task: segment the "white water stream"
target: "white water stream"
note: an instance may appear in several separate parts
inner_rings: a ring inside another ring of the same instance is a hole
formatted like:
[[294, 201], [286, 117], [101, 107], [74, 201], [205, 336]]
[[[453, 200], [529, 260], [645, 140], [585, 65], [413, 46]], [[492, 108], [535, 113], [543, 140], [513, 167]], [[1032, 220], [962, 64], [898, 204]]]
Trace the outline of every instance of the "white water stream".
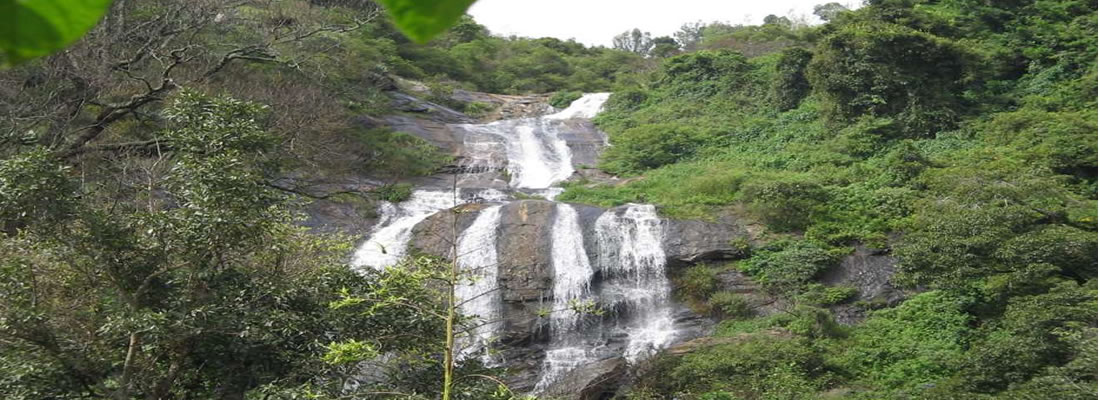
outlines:
[[[531, 243], [549, 247], [553, 279], [547, 324], [549, 339], [535, 394], [552, 392], [561, 379], [576, 369], [609, 357], [622, 356], [631, 364], [672, 343], [677, 334], [672, 315], [669, 280], [665, 277], [664, 224], [653, 206], [633, 204], [606, 211], [585, 221], [572, 204], [555, 203], [549, 243]], [[571, 150], [566, 140], [571, 120], [594, 118], [608, 97], [607, 93], [586, 94], [565, 109], [545, 116], [474, 124], [451, 125], [479, 142], [466, 144], [466, 159], [478, 164], [471, 171], [494, 171], [503, 167], [508, 173], [509, 187], [553, 199], [562, 189], [554, 185], [571, 177], [574, 172]], [[469, 335], [461, 339], [463, 357], [479, 356], [487, 364], [499, 364], [490, 351], [502, 329], [502, 301], [498, 265], [503, 256], [498, 253], [496, 245], [509, 194], [490, 189], [464, 188], [471, 198], [494, 203], [482, 209], [472, 223], [459, 235], [457, 246], [459, 266], [469, 278], [457, 290]], [[352, 261], [357, 265], [379, 268], [394, 264], [404, 256], [415, 226], [435, 213], [465, 201], [450, 190], [416, 190], [409, 200], [396, 204], [384, 203], [379, 210], [380, 218], [368, 239], [357, 250]], [[577, 312], [587, 304], [594, 304], [603, 314]]]
[[470, 319], [462, 325], [470, 334], [462, 344], [460, 355], [467, 356], [483, 350], [482, 360], [488, 364], [494, 363], [490, 350], [490, 344], [495, 338], [501, 324], [501, 305], [498, 281], [498, 256], [496, 246], [497, 232], [500, 221], [501, 205], [494, 205], [481, 210], [474, 222], [463, 231], [457, 242], [458, 261], [463, 277], [462, 284], [456, 287], [456, 293], [462, 314]]

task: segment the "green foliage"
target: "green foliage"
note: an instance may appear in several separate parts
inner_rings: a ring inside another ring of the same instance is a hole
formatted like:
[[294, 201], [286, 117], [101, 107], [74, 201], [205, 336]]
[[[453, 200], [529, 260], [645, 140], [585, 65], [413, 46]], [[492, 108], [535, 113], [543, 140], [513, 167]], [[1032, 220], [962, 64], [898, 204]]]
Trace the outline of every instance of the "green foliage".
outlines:
[[798, 301], [808, 304], [820, 306], [826, 306], [838, 304], [845, 302], [856, 296], [859, 292], [857, 288], [845, 286], [827, 286], [817, 283], [813, 283], [806, 286], [804, 290], [798, 297]]
[[795, 47], [783, 50], [776, 64], [775, 78], [773, 80], [771, 98], [780, 112], [795, 108], [810, 92], [811, 88], [806, 76], [806, 68], [813, 56], [812, 52], [802, 48]]
[[[799, 336], [820, 352], [836, 373], [830, 382], [790, 398], [1095, 398], [1096, 171], [1096, 8], [1075, 1], [1047, 0], [1025, 3], [874, 1], [855, 11], [822, 10], [831, 21], [820, 28], [797, 28], [777, 16], [760, 26], [706, 25], [699, 46], [740, 50], [748, 59], [711, 52], [688, 53], [665, 59], [660, 71], [613, 95], [596, 121], [615, 146], [604, 155], [600, 168], [619, 174], [639, 175], [616, 185], [573, 184], [559, 198], [608, 206], [631, 202], [655, 203], [666, 217], [737, 218], [761, 222], [768, 230], [756, 240], [774, 240], [737, 264], [770, 291], [801, 305], [772, 316], [721, 321], [716, 338], [736, 338], [785, 331]], [[840, 328], [827, 310], [810, 306], [832, 306], [853, 300], [855, 288], [826, 286], [813, 281], [847, 250], [829, 248], [855, 243], [885, 250], [899, 262], [892, 284], [912, 290], [910, 299], [893, 307], [885, 302], [855, 302], [838, 307], [850, 319], [854, 309], [876, 309], [863, 324]], [[724, 380], [727, 372], [709, 369], [683, 381], [644, 381], [635, 391], [642, 398], [698, 398], [703, 395], [766, 398], [760, 391], [746, 392], [708, 383]], [[666, 378], [685, 361], [670, 356], [660, 361], [654, 377]], [[779, 373], [762, 377], [742, 377], [744, 384], [762, 386], [786, 379]], [[693, 282], [704, 282], [702, 269], [691, 275]], [[802, 373], [797, 380], [812, 380], [812, 373]]]
[[672, 124], [653, 124], [640, 126], [628, 129], [613, 137], [611, 147], [607, 149], [601, 159], [600, 168], [611, 172], [624, 174], [635, 173], [673, 163], [692, 156], [701, 144], [703, 134], [691, 128]]
[[0, 231], [13, 236], [19, 229], [30, 226], [47, 229], [61, 223], [69, 217], [74, 210], [76, 186], [68, 176], [70, 168], [57, 162], [48, 152], [42, 149], [37, 149], [9, 159], [0, 160]]
[[666, 59], [662, 64], [662, 77], [657, 81], [658, 85], [669, 87], [672, 92], [678, 95], [699, 98], [725, 91], [738, 89], [745, 82], [751, 66], [741, 54], [729, 51], [700, 51]]
[[[310, 235], [293, 226], [286, 199], [263, 182], [262, 176], [272, 136], [258, 126], [262, 108], [251, 103], [190, 92], [179, 95], [165, 113], [169, 120], [163, 139], [179, 151], [142, 167], [163, 177], [132, 189], [119, 190], [108, 182], [97, 189], [112, 194], [106, 202], [90, 190], [69, 196], [76, 187], [53, 159], [38, 151], [4, 160], [0, 175], [28, 184], [50, 184], [38, 193], [64, 195], [69, 206], [57, 206], [64, 218], [41, 218], [19, 201], [0, 203], [0, 215], [25, 215], [19, 233], [0, 233], [0, 375], [4, 381], [0, 393], [5, 398], [81, 397], [244, 397], [250, 391], [311, 385], [314, 391], [338, 393], [349, 370], [341, 364], [352, 355], [364, 356], [368, 347], [349, 344], [333, 347], [335, 365], [323, 362], [324, 346], [317, 345], [334, 337], [352, 337], [382, 352], [418, 353], [435, 345], [439, 325], [416, 309], [379, 307], [381, 294], [429, 307], [437, 303], [421, 282], [404, 286], [355, 272], [341, 263], [349, 250], [348, 241]], [[347, 296], [367, 298], [357, 306], [373, 310], [367, 314], [326, 306]]]
[[844, 24], [836, 31], [822, 40], [811, 63], [807, 66], [808, 77], [815, 90], [828, 101], [830, 115], [845, 121], [867, 114], [890, 117], [899, 121], [903, 135], [911, 137], [928, 136], [939, 130], [951, 128], [956, 123], [959, 104], [960, 83], [966, 71], [965, 53], [952, 43], [942, 38], [900, 25], [872, 22]]
[[756, 313], [753, 304], [741, 294], [727, 291], [723, 291], [712, 294], [707, 301], [708, 307], [716, 314], [724, 318], [731, 319], [743, 319], [751, 317]]
[[363, 168], [379, 176], [392, 178], [429, 175], [435, 172], [441, 167], [450, 161], [450, 157], [442, 152], [439, 148], [425, 140], [407, 133], [394, 131], [384, 128], [375, 129], [355, 129], [351, 133], [358, 142], [364, 155]]
[[756, 181], [746, 185], [742, 191], [742, 195], [751, 199], [750, 206], [752, 212], [771, 226], [780, 231], [791, 231], [804, 229], [810, 223], [813, 216], [829, 199], [827, 194], [820, 185], [807, 179], [803, 176], [795, 175], [787, 175], [776, 180]]
[[717, 274], [717, 270], [705, 264], [699, 264], [686, 269], [681, 275], [677, 277], [677, 283], [679, 292], [692, 298], [699, 299], [705, 299], [709, 297], [718, 289], [719, 281]]
[[489, 103], [474, 101], [465, 104], [463, 111], [466, 114], [473, 117], [480, 117], [484, 116], [495, 108]]
[[549, 99], [548, 103], [555, 108], [566, 108], [574, 101], [582, 97], [582, 93], [577, 91], [561, 91], [553, 94]]
[[807, 241], [788, 240], [773, 242], [755, 251], [752, 257], [738, 263], [741, 270], [751, 275], [768, 289], [783, 293], [792, 291], [800, 288], [814, 279], [817, 275], [833, 265], [839, 260], [835, 253]]
[[820, 352], [802, 339], [783, 337], [775, 337], [769, 334], [752, 334], [719, 344], [708, 346], [678, 357], [668, 356], [655, 360], [639, 381], [638, 385], [665, 398], [717, 399], [726, 398], [750, 398], [773, 399], [803, 398], [810, 397], [829, 382], [831, 375]]
[[374, 358], [378, 355], [377, 351], [368, 343], [352, 339], [342, 342], [332, 342], [326, 346], [327, 352], [321, 357], [324, 361], [330, 364], [338, 364], [355, 363]]
[[874, 312], [864, 324], [852, 330], [848, 339], [839, 344], [845, 351], [838, 356], [838, 362], [874, 386], [886, 388], [911, 388], [945, 378], [957, 371], [970, 333], [970, 317], [965, 312], [967, 300], [948, 293], [934, 291], [917, 295], [895, 308]]
[[413, 186], [408, 183], [399, 183], [380, 186], [372, 191], [379, 199], [390, 202], [395, 203], [403, 202], [411, 197], [413, 190]]
[[418, 42], [424, 43], [443, 32], [459, 21], [469, 6], [473, 4], [474, 0], [452, 0], [436, 2], [429, 2], [417, 0], [381, 0], [380, 2], [387, 10], [393, 19], [394, 24], [409, 37]]
[[73, 1], [51, 0], [2, 0], [0, 4], [0, 51], [0, 65], [16, 64], [54, 52], [67, 46], [81, 37], [98, 22], [111, 5], [111, 0], [87, 0]]

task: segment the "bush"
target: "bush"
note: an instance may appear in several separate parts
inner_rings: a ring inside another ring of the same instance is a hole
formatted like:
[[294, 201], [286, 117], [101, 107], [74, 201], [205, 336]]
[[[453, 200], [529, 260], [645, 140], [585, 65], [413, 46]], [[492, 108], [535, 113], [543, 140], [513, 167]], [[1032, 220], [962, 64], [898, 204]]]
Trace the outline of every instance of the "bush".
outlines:
[[560, 91], [562, 92], [557, 92], [549, 98], [549, 104], [554, 107], [559, 109], [568, 107], [572, 102], [582, 97], [582, 93], [575, 91]]
[[[640, 378], [637, 390], [647, 390], [659, 393], [664, 398], [697, 398], [689, 395], [706, 395], [716, 399], [729, 398], [812, 398], [814, 393], [822, 387], [829, 374], [821, 354], [802, 339], [783, 338], [761, 333], [739, 338], [732, 343], [714, 345], [698, 349], [681, 357], [664, 357], [655, 361], [652, 368]], [[728, 393], [736, 397], [725, 397]]]
[[817, 183], [798, 175], [777, 176], [775, 180], [759, 180], [746, 184], [741, 191], [742, 198], [749, 203], [751, 211], [765, 222], [770, 228], [780, 231], [794, 231], [801, 230], [810, 224], [812, 218], [828, 200], [827, 192]]
[[396, 203], [402, 202], [409, 199], [411, 197], [413, 190], [413, 186], [408, 183], [400, 183], [396, 184], [390, 184], [381, 186], [371, 191], [381, 200]]
[[744, 319], [752, 317], [755, 313], [753, 304], [741, 294], [727, 291], [723, 291], [711, 295], [708, 301], [709, 308], [716, 314], [723, 318], [734, 319]]
[[662, 78], [657, 82], [675, 95], [698, 98], [738, 89], [748, 80], [750, 71], [752, 67], [744, 56], [736, 52], [725, 50], [714, 51], [706, 50], [667, 58], [662, 64]]
[[816, 283], [807, 285], [804, 292], [799, 296], [799, 300], [809, 304], [821, 306], [826, 306], [838, 304], [845, 302], [856, 296], [859, 292], [857, 288], [846, 286], [827, 286]]
[[465, 104], [464, 113], [472, 117], [481, 117], [485, 115], [494, 108], [491, 104], [486, 103], [482, 102], [474, 101]]
[[0, 234], [14, 235], [18, 230], [33, 224], [35, 228], [51, 228], [69, 217], [75, 210], [76, 184], [68, 176], [70, 168], [56, 161], [45, 149], [32, 151], [7, 159], [0, 160]]
[[692, 156], [703, 142], [705, 136], [697, 129], [677, 124], [649, 124], [631, 128], [611, 137], [612, 146], [605, 150], [600, 165], [601, 169], [620, 174], [636, 173], [676, 162]]
[[809, 80], [815, 90], [820, 93], [834, 118], [847, 121], [866, 114], [891, 117], [897, 120], [904, 134], [911, 137], [925, 137], [954, 126], [960, 106], [959, 95], [961, 89], [959, 82], [964, 78], [964, 52], [948, 40], [899, 25], [879, 22], [850, 23], [821, 41], [807, 69]]
[[847, 350], [837, 359], [838, 363], [875, 386], [895, 388], [911, 387], [934, 382], [950, 375], [958, 368], [969, 331], [970, 316], [963, 312], [969, 301], [965, 298], [943, 292], [934, 291], [920, 294], [894, 308], [873, 312], [863, 325], [854, 328], [850, 334], [850, 339], [841, 345]]
[[796, 108], [801, 101], [809, 94], [811, 87], [805, 75], [805, 71], [814, 53], [802, 48], [795, 47], [783, 50], [775, 68], [775, 77], [772, 84], [771, 98], [778, 111], [784, 111]]
[[441, 152], [439, 148], [428, 141], [404, 132], [397, 132], [384, 128], [375, 129], [355, 129], [350, 133], [357, 142], [359, 152], [364, 162], [363, 168], [378, 176], [392, 178], [428, 175], [436, 171], [451, 160], [449, 156]]
[[815, 278], [818, 274], [836, 263], [838, 258], [836, 254], [807, 241], [784, 240], [771, 243], [756, 251], [752, 257], [739, 263], [741, 270], [751, 275], [766, 288], [774, 292], [790, 294], [801, 288]]
[[686, 269], [682, 275], [677, 278], [678, 289], [680, 294], [686, 298], [700, 301], [708, 298], [717, 290], [719, 282], [716, 270], [704, 264], [699, 264]]

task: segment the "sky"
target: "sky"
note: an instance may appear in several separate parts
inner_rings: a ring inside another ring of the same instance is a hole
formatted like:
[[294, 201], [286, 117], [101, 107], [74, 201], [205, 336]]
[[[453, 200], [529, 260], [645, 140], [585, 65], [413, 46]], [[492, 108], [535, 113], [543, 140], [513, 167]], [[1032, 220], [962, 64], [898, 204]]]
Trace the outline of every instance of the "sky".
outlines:
[[572, 38], [589, 45], [611, 46], [612, 36], [636, 27], [651, 33], [653, 37], [670, 35], [685, 23], [700, 20], [706, 22], [720, 21], [735, 24], [760, 24], [766, 15], [773, 14], [780, 16], [804, 16], [809, 23], [821, 23], [812, 13], [814, 5], [835, 1], [853, 8], [858, 2], [847, 0], [599, 0], [477, 0], [468, 12], [479, 23], [486, 26], [496, 35], [530, 37], [553, 37], [565, 40]]

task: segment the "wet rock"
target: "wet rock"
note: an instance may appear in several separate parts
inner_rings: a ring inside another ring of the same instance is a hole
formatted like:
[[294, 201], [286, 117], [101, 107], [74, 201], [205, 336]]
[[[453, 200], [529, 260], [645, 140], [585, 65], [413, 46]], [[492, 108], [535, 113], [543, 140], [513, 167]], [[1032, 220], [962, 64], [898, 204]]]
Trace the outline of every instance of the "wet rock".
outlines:
[[669, 259], [669, 265], [673, 267], [689, 265], [704, 261], [724, 259], [734, 259], [746, 256], [743, 243], [748, 243], [750, 235], [747, 229], [735, 222], [714, 223], [701, 221], [681, 220], [671, 220], [667, 226], [664, 245], [665, 251]]
[[895, 273], [896, 259], [890, 255], [859, 245], [854, 253], [846, 257], [835, 267], [827, 271], [822, 277], [821, 282], [828, 285], [845, 285], [854, 287], [859, 290], [859, 300], [870, 301], [884, 301], [889, 304], [893, 304], [904, 298], [904, 293], [893, 285], [892, 280]]
[[[866, 302], [877, 303], [884, 306], [892, 306], [897, 304], [905, 298], [905, 292], [895, 287], [892, 281], [895, 271], [896, 259], [883, 251], [871, 249], [861, 245], [856, 247], [856, 251], [842, 260], [837, 266], [827, 271], [821, 278], [822, 283], [833, 286], [841, 285], [854, 287], [859, 291], [858, 300]], [[861, 322], [867, 317], [865, 308], [851, 304], [843, 304], [831, 308], [835, 315], [837, 322], [849, 325]]]
[[627, 374], [627, 363], [623, 358], [617, 357], [604, 360], [577, 368], [566, 375], [553, 387], [548, 390], [545, 396], [551, 398], [586, 400], [593, 400], [610, 399], [615, 395]]

